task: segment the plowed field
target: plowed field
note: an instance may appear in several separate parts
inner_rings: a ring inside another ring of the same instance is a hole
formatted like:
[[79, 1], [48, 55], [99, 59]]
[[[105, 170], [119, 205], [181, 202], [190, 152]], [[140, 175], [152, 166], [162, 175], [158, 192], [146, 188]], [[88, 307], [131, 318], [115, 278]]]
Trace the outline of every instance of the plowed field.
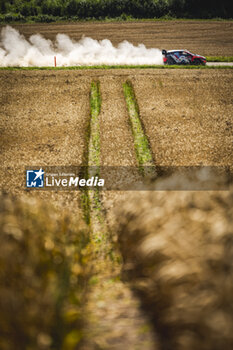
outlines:
[[[106, 166], [135, 166], [135, 174], [131, 181], [139, 181], [142, 177], [138, 171], [138, 160], [134, 145], [135, 141], [123, 91], [123, 84], [127, 81], [134, 91], [142, 128], [148, 140], [155, 166], [168, 165], [178, 166], [201, 165], [232, 165], [233, 159], [232, 86], [233, 70], [192, 70], [126, 69], [120, 70], [44, 71], [0, 71], [0, 128], [1, 136], [0, 140], [1, 150], [0, 161], [1, 165], [0, 178], [1, 189], [15, 195], [24, 194], [39, 197], [57, 205], [62, 211], [65, 207], [73, 214], [82, 216], [82, 209], [80, 192], [25, 191], [25, 166], [44, 166], [87, 165], [85, 156], [88, 145], [87, 134], [91, 116], [90, 101], [91, 82], [99, 82], [101, 102], [101, 110], [98, 116], [100, 145], [100, 164]], [[87, 306], [87, 328], [84, 333], [85, 342], [82, 349], [97, 349], [120, 350], [124, 348], [134, 349], [157, 350], [152, 333], [145, 317], [141, 312], [137, 301], [126, 284], [119, 279], [120, 263], [116, 269], [111, 259], [105, 261], [97, 254], [94, 259], [94, 265], [99, 265], [97, 279], [92, 285]], [[103, 191], [98, 198], [101, 202], [101, 207], [107, 222], [112, 220], [112, 211], [122, 197], [127, 197], [128, 192]], [[101, 241], [101, 236], [91, 238], [98, 247], [109, 238], [107, 234]]]
[[[0, 72], [1, 96], [1, 188], [14, 193], [18, 193], [24, 190], [24, 167], [34, 165], [82, 165], [85, 146], [85, 135], [90, 114], [89, 101], [90, 82], [99, 79], [102, 103], [100, 118], [101, 165], [114, 166], [137, 166], [132, 134], [122, 88], [122, 84], [127, 80], [131, 81], [135, 92], [141, 119], [152, 150], [156, 165], [232, 165], [233, 146], [232, 141], [232, 71], [227, 70], [203, 71], [195, 70], [189, 71], [183, 70], [173, 71], [155, 70], [123, 70], [113, 71], [96, 70], [94, 71], [65, 72], [44, 72], [40, 71], [24, 72]], [[134, 180], [138, 180], [137, 174]]]
[[[1, 116], [0, 120], [1, 130], [1, 188], [14, 194], [22, 192], [25, 185], [25, 180], [22, 176], [25, 166], [42, 166], [48, 164], [52, 166], [69, 165], [76, 165], [81, 164], [85, 145], [85, 135], [89, 114], [89, 87], [90, 79], [85, 77], [74, 80], [70, 74], [63, 74], [41, 73], [31, 74], [1, 72]], [[72, 203], [77, 211], [78, 193], [67, 193], [62, 195], [54, 193], [52, 197], [55, 204], [72, 208]], [[46, 198], [51, 196], [44, 192], [35, 194]]]
[[124, 40], [128, 40], [135, 45], [143, 43], [148, 47], [153, 47], [163, 49], [186, 49], [207, 56], [233, 56], [233, 22], [231, 21], [178, 21], [133, 22], [124, 23], [87, 23], [65, 24], [32, 24], [14, 25], [18, 30], [28, 38], [30, 35], [39, 33], [48, 38], [54, 40], [57, 33], [63, 33], [68, 35], [75, 40], [80, 40], [83, 35], [91, 37], [98, 40], [107, 39], [111, 40], [114, 45], [116, 45]]

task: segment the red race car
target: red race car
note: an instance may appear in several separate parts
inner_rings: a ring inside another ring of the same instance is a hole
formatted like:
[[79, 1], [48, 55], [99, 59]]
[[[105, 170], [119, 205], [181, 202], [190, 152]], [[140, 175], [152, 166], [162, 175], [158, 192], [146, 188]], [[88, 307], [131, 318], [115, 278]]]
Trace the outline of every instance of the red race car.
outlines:
[[187, 50], [173, 50], [165, 51], [167, 50], [162, 50], [164, 64], [171, 65], [206, 65], [206, 58], [202, 56], [195, 54], [192, 53]]

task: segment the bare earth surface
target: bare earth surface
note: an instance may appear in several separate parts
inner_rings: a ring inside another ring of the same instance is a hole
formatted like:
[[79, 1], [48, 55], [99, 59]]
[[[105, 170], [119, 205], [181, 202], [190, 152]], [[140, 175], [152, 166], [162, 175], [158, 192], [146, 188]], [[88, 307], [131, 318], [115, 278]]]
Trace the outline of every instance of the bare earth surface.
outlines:
[[101, 155], [101, 165], [108, 166], [135, 166], [137, 165], [136, 161], [132, 134], [129, 125], [128, 114], [121, 84], [121, 79], [117, 76], [105, 76], [100, 78], [101, 89], [102, 109], [100, 117], [101, 147], [102, 150]]
[[232, 161], [233, 148], [232, 139], [232, 102], [231, 98], [232, 94], [232, 72], [215, 70], [213, 80], [213, 72], [207, 71], [192, 72], [182, 71], [175, 71], [171, 74], [165, 71], [149, 77], [134, 76], [132, 80], [134, 84], [136, 94], [142, 119], [145, 127], [146, 132], [150, 140], [153, 153], [158, 165], [177, 165], [181, 166], [194, 165], [230, 165]]
[[24, 24], [14, 25], [18, 30], [28, 38], [30, 35], [39, 33], [48, 38], [54, 40], [57, 33], [63, 33], [68, 35], [75, 40], [80, 40], [83, 35], [91, 37], [98, 40], [107, 39], [111, 40], [114, 45], [116, 45], [124, 40], [128, 40], [135, 45], [143, 43], [148, 47], [152, 47], [162, 49], [187, 49], [193, 52], [208, 56], [233, 56], [233, 21], [207, 21], [189, 20], [181, 21], [175, 21], [133, 22], [103, 23], [86, 23], [64, 24]]
[[[101, 148], [101, 165], [106, 166], [124, 166], [137, 167], [137, 164], [132, 134], [130, 127], [127, 108], [124, 99], [121, 76], [105, 76], [100, 78], [102, 102], [102, 111], [100, 115]], [[109, 215], [110, 210], [119, 199], [124, 197], [128, 194], [118, 191], [104, 191], [102, 194], [102, 198], [107, 216]], [[133, 181], [139, 181], [140, 177], [136, 168]], [[116, 174], [113, 173], [112, 178], [114, 184]]]
[[[1, 116], [0, 121], [1, 137], [0, 141], [1, 147], [0, 161], [1, 165], [0, 175], [1, 181], [1, 188], [14, 194], [24, 193], [25, 185], [24, 171], [26, 166], [37, 166], [49, 165], [53, 166], [68, 165], [81, 165], [85, 142], [85, 134], [89, 113], [89, 79], [83, 76], [80, 80], [79, 75], [71, 75], [64, 72], [58, 74], [37, 72], [35, 75], [28, 72], [1, 72], [0, 80], [1, 88], [0, 102], [1, 106], [0, 112]], [[52, 197], [55, 205], [65, 206], [77, 212], [79, 192], [70, 193], [53, 193]], [[45, 191], [33, 194], [45, 198], [50, 198], [52, 194]]]
[[[82, 164], [85, 147], [85, 134], [90, 116], [89, 97], [91, 82], [99, 79], [102, 102], [100, 118], [101, 135], [101, 165], [136, 165], [133, 142], [122, 87], [123, 82], [130, 80], [134, 88], [142, 121], [149, 140], [156, 164], [161, 165], [228, 165], [232, 164], [233, 147], [232, 100], [232, 88], [233, 70], [227, 70], [128, 70], [44, 71], [0, 71], [0, 128], [1, 136], [0, 140], [1, 150], [0, 160], [1, 166], [0, 177], [1, 189], [14, 194], [25, 193], [25, 166], [36, 165], [78, 165]], [[138, 300], [133, 296], [128, 286], [119, 279], [119, 266], [105, 266], [104, 261], [96, 280], [91, 287], [87, 311], [88, 320], [86, 332], [86, 342], [83, 346], [84, 350], [101, 349], [115, 350], [130, 349], [150, 350], [156, 348], [148, 322], [139, 308]], [[79, 207], [80, 197], [78, 192], [63, 193], [37, 192], [37, 195], [81, 215]], [[127, 193], [103, 193], [103, 203], [107, 220], [111, 220], [112, 210], [122, 196], [127, 196]], [[135, 173], [135, 181], [140, 177]]]
[[[152, 350], [156, 347], [154, 338], [148, 321], [140, 308], [139, 302], [130, 289], [128, 285], [123, 282], [119, 279], [120, 271], [120, 266], [104, 259], [98, 256], [98, 262], [96, 258], [96, 266], [98, 270], [96, 283], [90, 289], [86, 310], [87, 316], [86, 340], [81, 350], [88, 350], [101, 349], [118, 350], [127, 348], [134, 350], [141, 349]], [[121, 80], [118, 76], [104, 75], [99, 78], [101, 97], [101, 112], [99, 116], [100, 122], [101, 158], [101, 165], [106, 166], [135, 166], [135, 176], [134, 181], [139, 179], [132, 135], [128, 121], [128, 116], [121, 84]], [[128, 195], [122, 191], [102, 191], [101, 201], [106, 212], [106, 218], [108, 221], [108, 216], [115, 207], [113, 206]], [[102, 239], [103, 234], [100, 234], [99, 240]], [[105, 242], [102, 246], [110, 244]], [[113, 182], [116, 181], [113, 174]]]

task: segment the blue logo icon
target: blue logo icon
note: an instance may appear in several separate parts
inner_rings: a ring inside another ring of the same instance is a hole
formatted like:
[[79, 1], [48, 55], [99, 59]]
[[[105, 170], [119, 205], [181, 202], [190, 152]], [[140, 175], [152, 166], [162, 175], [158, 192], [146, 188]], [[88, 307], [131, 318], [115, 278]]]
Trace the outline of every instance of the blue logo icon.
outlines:
[[26, 183], [27, 187], [32, 188], [37, 188], [44, 187], [44, 172], [41, 167], [41, 169], [39, 170], [27, 170], [26, 172], [26, 176], [27, 180]]

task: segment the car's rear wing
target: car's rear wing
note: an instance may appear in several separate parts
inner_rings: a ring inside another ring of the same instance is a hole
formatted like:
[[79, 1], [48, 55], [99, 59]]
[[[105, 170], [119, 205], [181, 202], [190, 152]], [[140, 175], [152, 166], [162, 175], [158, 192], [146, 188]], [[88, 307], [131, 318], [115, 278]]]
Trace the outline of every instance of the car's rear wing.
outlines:
[[167, 55], [167, 51], [164, 49], [163, 48], [162, 53], [165, 57]]

